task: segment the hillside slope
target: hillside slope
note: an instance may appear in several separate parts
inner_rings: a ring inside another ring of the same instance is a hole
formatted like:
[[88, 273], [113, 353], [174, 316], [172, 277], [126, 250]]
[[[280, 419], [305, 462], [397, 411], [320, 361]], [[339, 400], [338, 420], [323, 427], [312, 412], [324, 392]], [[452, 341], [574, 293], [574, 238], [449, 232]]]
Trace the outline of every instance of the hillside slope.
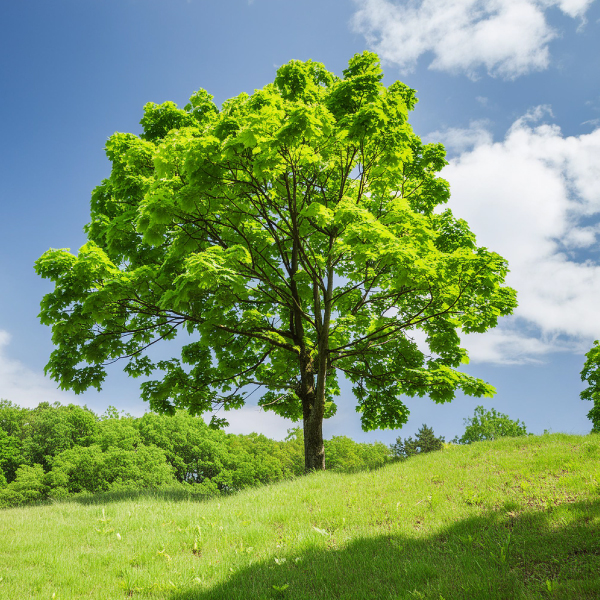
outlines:
[[93, 599], [154, 598], [181, 600], [272, 598], [427, 599], [600, 598], [600, 435], [578, 436], [555, 434], [480, 443], [416, 457], [375, 471], [349, 475], [321, 473], [211, 501], [194, 502], [163, 493], [101, 495], [52, 505], [0, 511], [0, 597], [8, 599]]

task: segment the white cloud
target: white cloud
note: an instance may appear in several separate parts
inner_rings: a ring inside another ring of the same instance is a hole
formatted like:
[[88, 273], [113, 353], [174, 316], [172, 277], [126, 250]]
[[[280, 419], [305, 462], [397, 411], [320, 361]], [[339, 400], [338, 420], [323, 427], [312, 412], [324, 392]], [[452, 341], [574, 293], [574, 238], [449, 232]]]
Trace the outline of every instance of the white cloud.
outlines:
[[468, 128], [448, 128], [442, 131], [435, 131], [424, 136], [423, 141], [427, 143], [432, 142], [439, 142], [443, 143], [447, 150], [460, 153], [470, 150], [477, 146], [487, 144], [491, 144], [493, 140], [492, 135], [489, 130], [489, 120], [476, 120], [471, 122]]
[[[230, 425], [224, 429], [227, 433], [238, 434], [262, 433], [272, 439], [280, 440], [284, 440], [287, 435], [287, 430], [302, 424], [296, 423], [279, 416], [271, 411], [266, 411], [257, 406], [251, 406], [247, 405], [239, 409], [228, 411], [219, 411], [217, 415], [220, 418], [226, 418]], [[206, 422], [209, 423], [212, 415], [208, 413], [202, 416]]]
[[[511, 271], [506, 281], [517, 290], [519, 304], [513, 320], [505, 320], [505, 324], [483, 342], [469, 341], [474, 358], [494, 362], [521, 361], [553, 351], [572, 349], [600, 337], [600, 267], [595, 250], [600, 226], [592, 222], [600, 219], [600, 128], [587, 135], [565, 137], [558, 126], [534, 122], [550, 112], [548, 107], [538, 107], [514, 123], [502, 142], [494, 142], [480, 134], [473, 136], [480, 126], [476, 124], [465, 130], [462, 137], [476, 141], [472, 149], [451, 160], [442, 175], [451, 183], [452, 196], [450, 204], [455, 215], [466, 219], [480, 243], [507, 258]], [[540, 332], [536, 338], [518, 328], [519, 321]], [[455, 129], [440, 133], [440, 138], [462, 139]]]
[[9, 332], [0, 330], [0, 398], [9, 400], [23, 407], [32, 408], [36, 407], [39, 403], [44, 401], [52, 403], [59, 400], [62, 404], [75, 403], [74, 394], [57, 389], [56, 384], [42, 374], [33, 371], [18, 361], [10, 358], [5, 351], [11, 340]]
[[426, 53], [434, 54], [429, 68], [453, 72], [463, 72], [474, 79], [482, 66], [491, 75], [511, 79], [527, 73], [546, 69], [549, 64], [549, 43], [560, 34], [548, 24], [544, 12], [554, 6], [570, 17], [582, 19], [593, 0], [403, 0], [395, 3], [390, 0], [355, 0], [359, 7], [352, 20], [354, 30], [364, 35], [370, 45], [384, 61], [398, 65], [404, 73], [414, 70], [419, 57]]
[[540, 363], [550, 354], [558, 352], [581, 352], [590, 349], [572, 339], [565, 339], [558, 336], [541, 335], [541, 336], [528, 335], [526, 331], [520, 331], [517, 326], [518, 320], [513, 319], [509, 322], [484, 334], [470, 334], [463, 337], [462, 341], [468, 352], [472, 363], [491, 363], [505, 365]]

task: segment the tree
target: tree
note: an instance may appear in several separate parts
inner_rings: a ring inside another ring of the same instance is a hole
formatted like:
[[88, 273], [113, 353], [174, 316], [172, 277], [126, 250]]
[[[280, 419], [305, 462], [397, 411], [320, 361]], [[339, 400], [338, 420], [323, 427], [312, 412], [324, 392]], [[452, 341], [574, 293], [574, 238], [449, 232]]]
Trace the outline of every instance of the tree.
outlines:
[[97, 445], [85, 446], [77, 446], [63, 452], [52, 459], [52, 470], [46, 475], [46, 480], [51, 486], [63, 488], [67, 493], [78, 493], [84, 491], [93, 493], [126, 487], [134, 489], [154, 488], [174, 483], [173, 470], [166, 460], [165, 454], [160, 448], [140, 444], [134, 451], [116, 447], [108, 447], [105, 452]]
[[16, 472], [20, 465], [27, 462], [27, 458], [24, 456], [23, 447], [23, 430], [28, 410], [20, 407], [13, 403], [4, 399], [0, 399], [0, 471], [3, 471], [5, 477], [8, 483], [12, 482], [16, 477]]
[[3, 477], [6, 477], [9, 483], [15, 479], [17, 470], [20, 465], [26, 462], [22, 452], [22, 444], [19, 438], [8, 435], [4, 430], [0, 428], [0, 485]]
[[97, 428], [97, 416], [87, 408], [71, 404], [63, 407], [57, 402], [52, 405], [47, 402], [41, 402], [35, 409], [24, 409], [27, 415], [27, 422], [23, 427], [23, 455], [27, 464], [40, 464], [47, 470], [50, 459], [65, 450], [79, 445], [86, 446], [91, 444]]
[[[204, 89], [194, 93], [183, 110], [170, 103], [145, 105], [141, 135], [116, 133], [105, 143], [112, 174], [93, 191], [87, 242], [76, 257], [67, 250], [49, 250], [36, 261], [36, 272], [56, 285], [42, 300], [40, 320], [51, 327], [55, 348], [45, 369], [65, 389], [101, 388], [107, 365], [122, 358], [127, 374], [147, 377], [159, 370], [159, 377], [141, 383], [142, 396], [154, 411], [171, 413], [182, 407], [194, 414], [239, 408], [257, 388], [264, 392], [258, 404], [303, 425], [306, 470], [324, 469], [323, 419], [335, 413], [341, 372], [352, 384], [364, 430], [402, 427], [409, 412], [400, 397], [429, 395], [435, 402], [451, 401], [457, 389], [477, 397], [493, 395], [494, 387], [457, 369], [468, 359], [458, 333], [483, 332], [516, 307], [515, 291], [503, 285], [508, 266], [501, 256], [477, 245], [468, 225], [448, 211], [434, 210], [449, 199], [449, 184], [436, 175], [446, 163], [442, 144], [423, 144], [406, 119], [416, 103], [415, 91], [398, 81], [386, 88], [376, 54], [365, 52], [354, 56], [340, 79], [314, 61], [292, 61], [278, 69], [275, 81], [250, 95], [243, 93], [223, 103], [220, 111]], [[154, 344], [179, 336], [183, 348], [174, 358], [157, 360], [148, 352]], [[413, 338], [417, 329], [426, 336], [426, 352]], [[216, 427], [227, 423], [215, 414], [211, 424]]]
[[353, 472], [364, 469], [375, 469], [384, 465], [390, 457], [390, 448], [381, 442], [367, 443], [359, 443], [345, 436], [334, 436], [329, 440], [325, 440], [326, 462], [327, 469], [345, 472]]
[[456, 437], [452, 442], [462, 444], [469, 444], [477, 441], [492, 440], [502, 437], [515, 437], [528, 435], [525, 424], [518, 420], [511, 420], [508, 415], [496, 411], [494, 408], [487, 410], [482, 406], [477, 406], [474, 411], [474, 417], [464, 419], [465, 431], [461, 438]]
[[581, 372], [581, 379], [589, 384], [587, 388], [581, 392], [580, 397], [584, 400], [588, 400], [593, 402], [593, 406], [586, 416], [593, 422], [592, 433], [600, 433], [600, 342], [596, 339], [592, 347], [586, 355], [586, 361]]
[[38, 464], [31, 465], [21, 465], [17, 470], [15, 480], [4, 487], [0, 490], [0, 508], [23, 505], [29, 503], [43, 500], [47, 497], [48, 488], [44, 481], [44, 471], [42, 466]]
[[445, 438], [442, 436], [438, 438], [435, 435], [433, 429], [424, 424], [418, 431], [414, 440], [410, 437], [403, 441], [401, 437], [397, 438], [395, 443], [390, 446], [391, 451], [393, 456], [403, 459], [419, 454], [440, 450], [444, 447]]

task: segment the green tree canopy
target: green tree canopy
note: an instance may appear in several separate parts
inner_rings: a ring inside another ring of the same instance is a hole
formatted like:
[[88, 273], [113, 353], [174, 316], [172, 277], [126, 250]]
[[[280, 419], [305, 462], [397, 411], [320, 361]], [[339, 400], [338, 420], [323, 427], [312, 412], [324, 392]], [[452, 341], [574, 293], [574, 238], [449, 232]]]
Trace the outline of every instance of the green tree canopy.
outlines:
[[461, 438], [454, 438], [453, 443], [467, 444], [478, 441], [492, 440], [502, 437], [515, 437], [527, 435], [526, 427], [524, 423], [518, 420], [511, 420], [508, 415], [498, 412], [494, 408], [487, 410], [482, 406], [477, 406], [474, 411], [474, 417], [464, 419], [465, 431]]
[[[515, 291], [503, 285], [508, 266], [503, 257], [477, 244], [466, 223], [439, 207], [449, 200], [449, 184], [436, 175], [446, 163], [442, 144], [423, 144], [406, 119], [416, 103], [415, 91], [398, 81], [385, 88], [377, 55], [367, 52], [353, 56], [341, 79], [314, 61], [292, 61], [278, 69], [275, 81], [250, 95], [243, 93], [217, 107], [204, 89], [194, 93], [183, 110], [170, 103], [145, 105], [141, 136], [116, 132], [105, 144], [113, 172], [92, 193], [88, 240], [76, 256], [67, 250], [48, 250], [36, 263], [36, 272], [56, 285], [42, 300], [41, 322], [52, 326], [54, 347], [46, 370], [63, 387], [79, 392], [103, 385], [107, 365], [121, 359], [131, 376], [159, 376], [141, 383], [142, 396], [155, 411], [171, 412], [183, 407], [195, 414], [240, 408], [254, 390], [261, 389], [260, 406], [303, 424], [306, 470], [324, 468], [323, 419], [335, 413], [339, 373], [350, 379], [364, 430], [402, 427], [409, 414], [401, 396], [428, 396], [436, 402], [451, 401], [457, 389], [476, 397], [493, 395], [492, 386], [457, 369], [468, 359], [458, 333], [483, 332], [516, 307]], [[180, 354], [156, 361], [148, 351], [157, 342], [174, 338], [183, 332]], [[427, 349], [415, 342], [417, 329], [425, 335]], [[226, 422], [213, 416], [215, 427]]]
[[9, 482], [13, 481], [16, 476], [16, 472], [19, 466], [27, 460], [23, 456], [23, 428], [26, 417], [26, 411], [9, 401], [4, 399], [0, 399], [0, 471], [3, 473], [0, 476], [0, 485], [1, 487], [3, 478]]
[[593, 402], [593, 407], [588, 413], [588, 417], [592, 422], [592, 433], [600, 433], [600, 342], [596, 340], [592, 347], [586, 355], [586, 361], [583, 369], [581, 373], [581, 379], [589, 384], [587, 388], [581, 392], [580, 397], [584, 400], [588, 400]]

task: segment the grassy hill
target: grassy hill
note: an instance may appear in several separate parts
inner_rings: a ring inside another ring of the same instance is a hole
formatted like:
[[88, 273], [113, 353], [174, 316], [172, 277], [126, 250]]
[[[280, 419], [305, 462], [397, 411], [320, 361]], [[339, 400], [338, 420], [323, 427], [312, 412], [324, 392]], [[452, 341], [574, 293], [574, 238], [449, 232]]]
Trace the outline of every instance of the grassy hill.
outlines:
[[0, 599], [98, 599], [153, 598], [183, 600], [287, 598], [292, 599], [437, 599], [600, 598], [600, 435], [578, 436], [555, 434], [480, 443], [416, 457], [375, 471], [352, 474], [320, 473], [269, 487], [251, 489], [229, 497], [197, 503], [166, 492], [107, 494], [48, 505], [0, 511]]

